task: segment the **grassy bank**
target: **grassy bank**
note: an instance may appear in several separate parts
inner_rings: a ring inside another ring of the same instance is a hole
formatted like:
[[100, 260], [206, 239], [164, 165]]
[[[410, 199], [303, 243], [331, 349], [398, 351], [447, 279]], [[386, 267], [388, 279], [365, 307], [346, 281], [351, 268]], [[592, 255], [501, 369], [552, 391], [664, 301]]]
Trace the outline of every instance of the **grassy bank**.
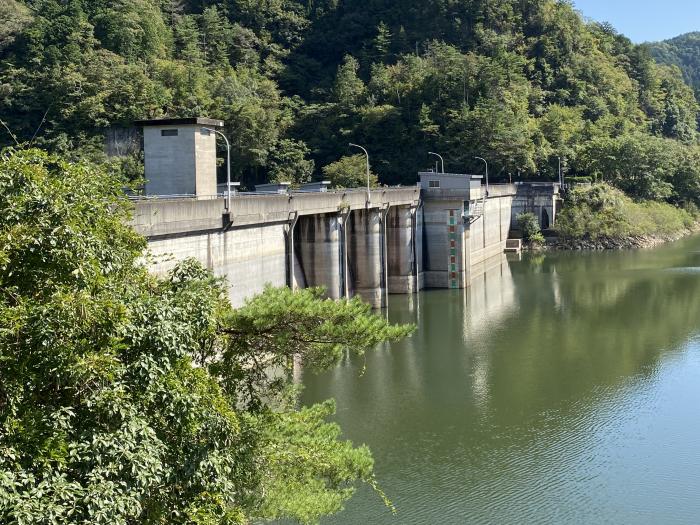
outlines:
[[697, 210], [685, 210], [666, 203], [646, 201], [642, 202], [634, 201], [618, 190], [606, 184], [598, 184], [593, 186], [577, 188], [571, 191], [567, 197], [564, 208], [558, 215], [556, 229], [559, 235], [559, 245], [564, 248], [607, 249], [650, 246], [665, 241], [677, 239], [694, 230], [699, 217]]

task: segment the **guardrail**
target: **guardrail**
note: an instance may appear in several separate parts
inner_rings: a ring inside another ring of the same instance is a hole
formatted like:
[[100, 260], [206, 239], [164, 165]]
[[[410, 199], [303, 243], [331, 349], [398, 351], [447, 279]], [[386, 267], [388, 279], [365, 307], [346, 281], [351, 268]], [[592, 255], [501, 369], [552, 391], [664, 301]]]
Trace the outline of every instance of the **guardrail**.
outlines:
[[[316, 194], [335, 194], [358, 193], [366, 193], [366, 188], [335, 188], [324, 191], [312, 190], [292, 190], [288, 192], [281, 192], [273, 191], [269, 192], [239, 191], [231, 193], [232, 198], [270, 196], [286, 196]], [[128, 198], [133, 201], [140, 201], [181, 200], [214, 200], [227, 197], [225, 192], [212, 195], [178, 194], [166, 195], [129, 195]], [[416, 186], [387, 186], [372, 188], [372, 193], [385, 191], [415, 189]]]
[[163, 200], [214, 200], [225, 197], [223, 194], [213, 195], [202, 195], [200, 196], [192, 194], [173, 194], [169, 195], [128, 195], [128, 199], [134, 201]]

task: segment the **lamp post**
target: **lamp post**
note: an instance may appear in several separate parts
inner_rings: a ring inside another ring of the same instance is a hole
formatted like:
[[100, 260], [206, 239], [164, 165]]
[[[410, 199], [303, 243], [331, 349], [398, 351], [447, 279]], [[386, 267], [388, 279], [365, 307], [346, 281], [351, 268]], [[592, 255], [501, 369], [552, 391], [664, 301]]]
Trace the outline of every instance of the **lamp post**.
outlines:
[[557, 158], [559, 161], [559, 188], [563, 190], [564, 188], [564, 178], [561, 169], [561, 157], [557, 157]]
[[484, 158], [480, 157], [473, 157], [477, 160], [482, 160], [480, 161], [484, 162], [486, 168], [485, 172], [486, 190], [486, 197], [490, 196], [489, 195], [489, 188], [488, 167], [488, 163]]
[[445, 172], [444, 167], [444, 160], [442, 156], [440, 154], [432, 152], [430, 152], [427, 154], [438, 157], [440, 159], [441, 163], [442, 174], [446, 173]]
[[224, 140], [226, 144], [227, 150], [227, 180], [226, 195], [225, 208], [227, 212], [230, 212], [231, 206], [231, 172], [230, 149], [230, 144], [226, 136], [221, 132], [215, 129], [211, 128], [201, 128], [203, 129], [212, 132], [221, 136]]
[[371, 201], [370, 177], [370, 169], [369, 154], [367, 150], [363, 147], [357, 144], [349, 143], [349, 147], [354, 147], [360, 149], [364, 152], [366, 159], [366, 164], [367, 186], [367, 202], [370, 203]]

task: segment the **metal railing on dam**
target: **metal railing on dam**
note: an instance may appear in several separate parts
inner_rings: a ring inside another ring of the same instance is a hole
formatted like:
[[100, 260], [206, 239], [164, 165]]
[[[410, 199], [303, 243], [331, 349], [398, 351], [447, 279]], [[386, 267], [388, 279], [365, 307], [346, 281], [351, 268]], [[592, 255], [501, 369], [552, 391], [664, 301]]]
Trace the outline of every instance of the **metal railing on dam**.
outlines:
[[[234, 228], [277, 223], [285, 223], [298, 216], [338, 213], [344, 210], [380, 209], [392, 206], [418, 205], [421, 195], [419, 186], [408, 187], [378, 188], [372, 190], [368, 206], [367, 191], [363, 189], [338, 190], [325, 192], [293, 192], [288, 194], [272, 193], [238, 193], [233, 197], [228, 226]], [[221, 229], [224, 200], [223, 196], [213, 196], [205, 198], [197, 198], [182, 196], [164, 196], [156, 198], [138, 198], [134, 200], [135, 210], [132, 224], [139, 233], [149, 238]]]

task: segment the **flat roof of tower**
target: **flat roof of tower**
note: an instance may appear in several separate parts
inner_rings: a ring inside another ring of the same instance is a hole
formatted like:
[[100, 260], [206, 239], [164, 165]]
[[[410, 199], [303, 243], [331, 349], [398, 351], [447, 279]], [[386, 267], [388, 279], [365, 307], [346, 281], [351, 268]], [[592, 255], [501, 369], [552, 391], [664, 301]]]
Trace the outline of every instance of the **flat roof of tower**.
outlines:
[[162, 126], [185, 125], [203, 125], [213, 127], [218, 127], [220, 128], [224, 126], [224, 122], [220, 120], [198, 117], [194, 117], [192, 118], [166, 118], [162, 119], [140, 120], [133, 123], [137, 126], [143, 127]]

